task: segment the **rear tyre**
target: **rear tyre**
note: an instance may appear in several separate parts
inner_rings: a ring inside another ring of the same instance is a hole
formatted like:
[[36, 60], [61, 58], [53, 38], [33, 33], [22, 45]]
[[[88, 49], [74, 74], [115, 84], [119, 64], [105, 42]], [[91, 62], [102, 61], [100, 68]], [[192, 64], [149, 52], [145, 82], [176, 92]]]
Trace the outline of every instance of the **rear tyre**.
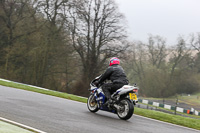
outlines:
[[90, 95], [88, 98], [87, 102], [87, 106], [89, 110], [89, 111], [93, 112], [97, 112], [99, 110], [97, 101], [95, 99], [94, 95]]
[[134, 107], [132, 103], [131, 103], [129, 99], [122, 99], [119, 103], [118, 105], [120, 106], [118, 110], [117, 109], [117, 114], [119, 118], [123, 120], [127, 120], [127, 119], [131, 118], [132, 114], [133, 116]]

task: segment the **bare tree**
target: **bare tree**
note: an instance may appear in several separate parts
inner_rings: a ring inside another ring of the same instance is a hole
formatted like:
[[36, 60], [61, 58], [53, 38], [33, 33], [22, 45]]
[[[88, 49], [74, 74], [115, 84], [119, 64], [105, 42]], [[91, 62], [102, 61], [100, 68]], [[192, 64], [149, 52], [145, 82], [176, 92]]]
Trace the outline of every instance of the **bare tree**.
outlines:
[[117, 6], [113, 0], [73, 0], [74, 7], [70, 11], [71, 19], [70, 24], [71, 38], [75, 49], [78, 53], [81, 59], [83, 66], [84, 76], [89, 79], [93, 78], [96, 73], [98, 73], [102, 66], [109, 57], [116, 56], [125, 50], [127, 46], [123, 41], [125, 38], [125, 28], [122, 22], [124, 18], [122, 14], [118, 10]]
[[132, 75], [131, 76], [130, 79], [132, 76], [137, 77], [138, 77], [141, 82], [142, 80], [145, 76], [144, 69], [144, 64], [146, 57], [147, 54], [145, 48], [145, 44], [144, 44], [141, 42], [137, 42], [135, 43], [130, 46], [131, 48], [132, 49], [128, 52], [129, 54], [125, 56], [129, 57], [126, 59], [127, 63], [125, 64], [130, 64], [130, 67], [126, 69], [132, 70], [134, 72], [130, 74]]
[[[70, 55], [73, 53], [73, 49], [70, 45], [70, 43], [68, 37], [66, 33], [66, 29], [64, 25], [67, 20], [67, 16], [66, 13], [69, 7], [68, 4], [68, 0], [34, 0], [34, 5], [37, 9], [37, 13], [43, 15], [45, 19], [45, 25], [43, 26], [44, 30], [44, 34], [45, 33], [47, 37], [39, 44], [42, 46], [40, 50], [43, 51], [39, 55], [43, 57], [38, 65], [40, 71], [37, 70], [39, 69], [33, 69], [37, 71], [37, 81], [39, 85], [42, 85], [46, 83], [44, 82], [48, 82], [49, 78], [56, 80], [55, 75], [62, 74], [62, 75], [66, 75], [69, 77], [67, 74], [69, 73], [68, 69], [69, 63], [65, 63], [65, 62], [69, 62]], [[62, 69], [60, 69], [60, 66], [62, 66]]]
[[49, 29], [55, 30], [55, 27], [57, 27], [57, 31], [60, 31], [63, 27], [64, 24], [67, 19], [67, 17], [66, 13], [68, 10], [69, 6], [68, 1], [70, 0], [36, 0], [35, 5], [40, 12], [44, 14], [48, 22], [50, 22]]
[[[33, 33], [37, 30], [34, 26], [36, 25], [32, 24], [34, 25], [29, 25], [29, 29], [25, 30], [21, 30], [24, 28], [25, 21], [28, 21], [33, 20], [33, 17], [35, 13], [34, 9], [30, 7], [31, 3], [30, 1], [18, 0], [1, 0], [0, 3], [0, 19], [3, 25], [0, 31], [0, 36], [4, 36], [4, 40], [7, 42], [4, 42], [5, 48], [4, 46], [5, 58], [5, 69], [6, 77], [5, 75], [6, 79], [8, 75], [7, 73], [9, 68], [10, 56], [12, 47], [15, 42], [25, 36], [31, 35]], [[5, 40], [5, 33], [7, 37]]]
[[3, 21], [5, 25], [4, 29], [0, 29], [3, 30], [7, 30], [9, 36], [8, 37], [8, 44], [10, 47], [13, 43], [13, 42], [22, 37], [25, 36], [29, 35], [37, 31], [40, 28], [33, 27], [36, 25], [29, 26], [33, 29], [31, 29], [25, 32], [20, 32], [16, 29], [20, 27], [20, 26], [22, 27], [21, 23], [22, 23], [25, 21], [32, 20], [34, 23], [34, 16], [36, 13], [36, 12], [32, 7], [31, 8], [32, 4], [30, 1], [18, 0], [2, 0], [0, 1], [0, 5], [2, 12], [2, 14], [0, 14], [0, 19], [3, 20]]
[[190, 51], [190, 48], [187, 48], [185, 40], [181, 37], [178, 38], [178, 43], [175, 48], [176, 49], [172, 51], [172, 55], [171, 62], [173, 62], [171, 69], [170, 76], [170, 81], [172, 80], [174, 73], [175, 69], [180, 62], [184, 59], [184, 57], [188, 55]]
[[127, 75], [130, 83], [135, 83], [139, 84], [140, 87], [144, 89], [140, 90], [140, 95], [145, 90], [145, 86], [144, 82], [145, 78], [145, 68], [147, 64], [146, 65], [147, 59], [146, 45], [141, 42], [133, 42], [135, 43], [131, 43], [129, 48], [125, 54], [126, 58], [122, 61], [127, 65], [124, 65], [125, 70], [127, 71]]
[[196, 36], [193, 34], [192, 33], [190, 43], [193, 48], [199, 52], [200, 52], [200, 33], [197, 33]]
[[161, 38], [163, 37], [158, 36], [154, 36], [150, 35], [149, 38], [149, 43], [147, 44], [149, 55], [150, 60], [152, 65], [158, 67], [156, 68], [160, 68], [161, 63], [164, 61], [167, 54], [166, 53], [166, 46], [165, 42], [166, 43], [165, 39]]

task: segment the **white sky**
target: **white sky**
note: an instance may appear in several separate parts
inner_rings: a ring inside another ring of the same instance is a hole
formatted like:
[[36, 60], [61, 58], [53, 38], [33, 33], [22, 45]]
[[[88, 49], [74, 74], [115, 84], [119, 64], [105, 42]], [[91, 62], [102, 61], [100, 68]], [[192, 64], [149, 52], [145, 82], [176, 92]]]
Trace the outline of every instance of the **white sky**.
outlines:
[[153, 35], [159, 35], [165, 38], [166, 38], [168, 46], [169, 45], [173, 45], [177, 42], [177, 38], [179, 35], [183, 35], [186, 39], [188, 38], [189, 34], [193, 33], [200, 32], [200, 0], [115, 0], [119, 7], [120, 12], [124, 14], [126, 18], [128, 25], [129, 39], [132, 40], [139, 40], [145, 42], [147, 41], [148, 35], [149, 33]]

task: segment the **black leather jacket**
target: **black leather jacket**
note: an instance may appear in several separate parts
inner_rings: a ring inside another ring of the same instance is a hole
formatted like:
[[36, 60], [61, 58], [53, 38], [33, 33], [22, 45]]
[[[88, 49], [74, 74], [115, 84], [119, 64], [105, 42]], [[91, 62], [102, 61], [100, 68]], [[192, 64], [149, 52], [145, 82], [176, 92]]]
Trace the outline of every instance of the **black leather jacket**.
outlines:
[[99, 85], [100, 84], [107, 79], [107, 80], [111, 80], [112, 82], [112, 83], [116, 84], [114, 83], [118, 83], [126, 85], [128, 84], [128, 81], [125, 73], [123, 69], [120, 65], [111, 65], [113, 66], [109, 66], [106, 70], [105, 72], [101, 77], [99, 81]]

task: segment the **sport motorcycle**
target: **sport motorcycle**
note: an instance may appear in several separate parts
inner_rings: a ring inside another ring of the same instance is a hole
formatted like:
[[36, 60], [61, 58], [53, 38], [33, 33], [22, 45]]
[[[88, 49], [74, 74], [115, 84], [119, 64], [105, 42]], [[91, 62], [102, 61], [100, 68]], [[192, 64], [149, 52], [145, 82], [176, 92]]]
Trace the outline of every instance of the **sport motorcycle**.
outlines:
[[92, 87], [88, 90], [90, 91], [90, 96], [88, 97], [87, 104], [88, 110], [95, 113], [96, 112], [99, 110], [101, 110], [117, 114], [120, 119], [124, 120], [128, 120], [133, 115], [134, 111], [134, 104], [135, 106], [138, 102], [137, 96], [139, 88], [136, 85], [136, 83], [134, 86], [126, 85], [114, 92], [111, 92], [111, 95], [112, 103], [110, 103], [106, 105], [107, 98], [106, 98], [104, 93], [102, 89], [102, 83], [101, 85], [97, 87], [95, 83], [95, 82], [99, 80], [100, 76], [98, 77], [97, 77], [90, 83], [90, 87]]

